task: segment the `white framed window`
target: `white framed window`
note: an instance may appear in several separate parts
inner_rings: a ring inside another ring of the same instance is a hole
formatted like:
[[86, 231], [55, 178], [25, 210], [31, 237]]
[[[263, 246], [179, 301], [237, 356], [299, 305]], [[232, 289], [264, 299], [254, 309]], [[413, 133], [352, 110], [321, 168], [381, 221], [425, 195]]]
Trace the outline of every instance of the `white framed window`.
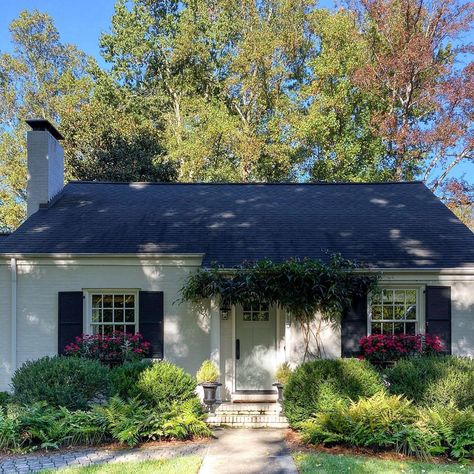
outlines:
[[88, 306], [89, 310], [88, 319], [91, 333], [105, 335], [110, 334], [114, 331], [119, 331], [134, 334], [138, 331], [138, 295], [136, 291], [118, 290], [89, 290], [89, 302]]
[[249, 322], [250, 321], [269, 321], [269, 304], [261, 304], [259, 305], [245, 305], [243, 308], [243, 321]]
[[372, 294], [369, 299], [368, 318], [368, 334], [403, 334], [414, 335], [421, 332], [420, 288], [384, 288], [379, 292]]

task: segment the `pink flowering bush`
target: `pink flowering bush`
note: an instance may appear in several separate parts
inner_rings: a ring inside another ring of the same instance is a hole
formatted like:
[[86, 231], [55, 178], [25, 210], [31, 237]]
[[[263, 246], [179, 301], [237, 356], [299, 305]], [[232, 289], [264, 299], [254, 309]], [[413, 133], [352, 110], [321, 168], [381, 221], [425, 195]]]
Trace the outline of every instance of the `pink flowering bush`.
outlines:
[[425, 335], [421, 334], [415, 335], [409, 335], [401, 334], [397, 335], [381, 334], [376, 334], [368, 336], [362, 337], [360, 341], [363, 357], [371, 362], [381, 363], [393, 361], [396, 361], [402, 358], [418, 355], [432, 355], [444, 353], [445, 348], [438, 336]]
[[147, 341], [143, 341], [143, 336], [138, 333], [133, 335], [128, 333], [118, 331], [114, 331], [111, 335], [91, 335], [85, 334], [76, 337], [74, 341], [65, 346], [65, 355], [98, 360], [104, 364], [112, 366], [122, 364], [125, 362], [139, 360], [145, 357], [149, 354], [151, 344]]

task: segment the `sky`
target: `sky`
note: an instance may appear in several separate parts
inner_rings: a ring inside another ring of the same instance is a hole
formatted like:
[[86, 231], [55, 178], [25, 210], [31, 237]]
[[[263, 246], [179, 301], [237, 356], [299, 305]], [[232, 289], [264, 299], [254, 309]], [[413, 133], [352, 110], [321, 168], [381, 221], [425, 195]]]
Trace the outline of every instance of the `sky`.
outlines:
[[[63, 41], [75, 44], [86, 53], [96, 58], [101, 65], [105, 66], [100, 54], [98, 40], [102, 32], [108, 31], [113, 13], [115, 0], [0, 0], [0, 51], [11, 51], [11, 46], [8, 28], [9, 23], [18, 16], [21, 11], [38, 9], [49, 14], [54, 20]], [[474, 163], [466, 163], [457, 167], [452, 176], [464, 176], [468, 182], [474, 183]], [[320, 0], [319, 5], [325, 7], [332, 7], [335, 3], [331, 0]], [[463, 39], [474, 42], [474, 32], [470, 31]]]

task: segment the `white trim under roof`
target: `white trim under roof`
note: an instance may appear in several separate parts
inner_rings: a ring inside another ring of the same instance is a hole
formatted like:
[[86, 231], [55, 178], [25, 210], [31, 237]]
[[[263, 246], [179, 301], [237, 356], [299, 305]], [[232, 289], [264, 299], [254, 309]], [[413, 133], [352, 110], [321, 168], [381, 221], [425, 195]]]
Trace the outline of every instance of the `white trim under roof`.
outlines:
[[[474, 274], [474, 267], [465, 267], [443, 268], [418, 268], [414, 267], [408, 268], [389, 268], [385, 267], [381, 268], [375, 268], [358, 268], [353, 271], [360, 273], [381, 273], [379, 274], [390, 273], [435, 273], [451, 275], [453, 274], [466, 275]], [[231, 273], [237, 270], [234, 268], [223, 268], [218, 270], [223, 273]]]
[[0, 253], [0, 257], [11, 258], [66, 258], [91, 257], [98, 257], [105, 258], [109, 257], [114, 258], [124, 257], [133, 258], [203, 258], [206, 253]]

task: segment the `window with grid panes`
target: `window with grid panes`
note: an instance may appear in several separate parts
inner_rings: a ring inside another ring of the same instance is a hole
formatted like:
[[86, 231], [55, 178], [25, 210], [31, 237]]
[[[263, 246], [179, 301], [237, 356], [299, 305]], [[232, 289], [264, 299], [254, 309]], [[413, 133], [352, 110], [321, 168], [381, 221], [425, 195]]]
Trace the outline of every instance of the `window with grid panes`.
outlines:
[[382, 291], [371, 296], [370, 300], [369, 315], [369, 334], [404, 334], [413, 335], [418, 333], [419, 320], [418, 297], [418, 291], [415, 289], [383, 289]]
[[269, 321], [269, 305], [247, 305], [243, 307], [243, 321]]
[[91, 314], [90, 321], [93, 334], [110, 334], [114, 331], [119, 331], [134, 334], [137, 332], [137, 299], [136, 294], [127, 292], [121, 293], [104, 292], [104, 293], [95, 292], [91, 294]]

